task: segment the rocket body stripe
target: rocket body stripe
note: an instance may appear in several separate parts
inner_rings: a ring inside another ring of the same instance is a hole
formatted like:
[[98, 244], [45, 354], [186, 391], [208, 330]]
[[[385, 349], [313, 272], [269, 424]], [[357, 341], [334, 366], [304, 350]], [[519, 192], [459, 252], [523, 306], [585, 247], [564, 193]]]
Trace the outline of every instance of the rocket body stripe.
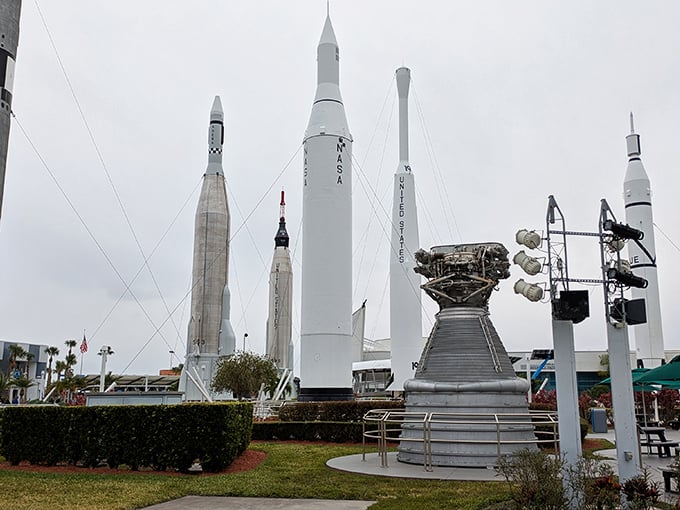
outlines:
[[[192, 279], [191, 314], [188, 331], [186, 368], [191, 369], [196, 368], [204, 385], [209, 389], [216, 370], [216, 364], [219, 357], [231, 354], [235, 349], [235, 337], [230, 321], [230, 292], [228, 286], [228, 270], [230, 227], [230, 216], [222, 164], [222, 150], [224, 135], [222, 106], [219, 97], [215, 97], [211, 111], [208, 133], [208, 164], [204, 176], [195, 217], [194, 245]], [[200, 391], [183, 373], [180, 387], [185, 390], [185, 400], [203, 400]]]
[[301, 298], [301, 363], [300, 367], [301, 387], [300, 400], [341, 399], [352, 399], [352, 288], [352, 206], [351, 199], [352, 177], [352, 139], [348, 128], [339, 87], [339, 54], [330, 19], [327, 17], [318, 48], [318, 81], [316, 94], [303, 144], [303, 228]]
[[414, 377], [423, 346], [422, 333], [422, 318], [420, 278], [413, 269], [415, 265], [414, 253], [419, 247], [419, 237], [414, 176], [409, 163], [408, 134], [408, 92], [410, 81], [410, 71], [406, 68], [399, 68], [396, 74], [399, 99], [399, 155], [400, 159], [394, 179], [390, 265], [390, 317], [391, 365], [394, 381], [388, 389], [394, 391], [403, 391], [403, 385], [405, 381]]
[[0, 4], [0, 218], [2, 213], [2, 209], [10, 127], [10, 118], [15, 67], [19, 35], [21, 6], [21, 0], [3, 0]]
[[626, 137], [629, 160], [624, 183], [624, 197], [626, 222], [632, 227], [644, 231], [644, 237], [641, 242], [652, 257], [651, 259], [634, 242], [628, 241], [628, 257], [635, 274], [647, 280], [649, 285], [644, 289], [631, 288], [632, 299], [644, 298], [648, 323], [632, 326], [635, 340], [637, 359], [643, 361], [646, 368], [653, 368], [660, 365], [665, 357], [657, 270], [650, 181], [640, 158], [640, 146], [639, 135], [632, 133]]

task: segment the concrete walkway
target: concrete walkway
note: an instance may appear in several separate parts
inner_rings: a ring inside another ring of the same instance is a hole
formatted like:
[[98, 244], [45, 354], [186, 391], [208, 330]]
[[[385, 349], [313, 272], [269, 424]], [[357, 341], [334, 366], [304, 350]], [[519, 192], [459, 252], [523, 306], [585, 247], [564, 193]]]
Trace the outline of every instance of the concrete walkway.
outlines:
[[[653, 481], [657, 483], [662, 493], [662, 500], [667, 502], [676, 501], [680, 501], [680, 495], [676, 493], [664, 493], [664, 488], [663, 477], [661, 469], [670, 466], [678, 457], [669, 457], [659, 458], [656, 453], [648, 454], [646, 446], [641, 448], [641, 461], [643, 469], [645, 469]], [[615, 473], [618, 473], [618, 469], [616, 453], [616, 449], [596, 451], [597, 455], [605, 458], [604, 462], [608, 463], [613, 469]], [[609, 429], [607, 433], [592, 433], [587, 436], [590, 439], [606, 439], [615, 444], [615, 433], [614, 429]], [[669, 429], [665, 429], [665, 435], [668, 440], [680, 442], [680, 431]]]
[[365, 510], [375, 501], [328, 500], [310, 499], [255, 498], [237, 497], [219, 497], [187, 496], [175, 500], [147, 507], [144, 510], [259, 510], [263, 509], [272, 510]]

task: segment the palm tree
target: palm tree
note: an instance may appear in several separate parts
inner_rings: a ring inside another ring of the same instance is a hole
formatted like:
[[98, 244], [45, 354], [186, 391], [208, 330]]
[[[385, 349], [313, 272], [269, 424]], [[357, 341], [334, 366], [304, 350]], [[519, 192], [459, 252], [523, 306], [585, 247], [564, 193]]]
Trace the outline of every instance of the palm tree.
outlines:
[[105, 376], [104, 383], [104, 387], [105, 391], [108, 388], [121, 377], [119, 376], [114, 376], [110, 370]]
[[18, 360], [19, 358], [23, 358], [28, 354], [19, 344], [13, 344], [8, 347], [9, 355], [9, 366], [8, 375], [12, 375], [17, 366]]
[[72, 349], [77, 345], [77, 341], [73, 339], [70, 339], [65, 341], [65, 345], [69, 348], [68, 351], [68, 352], [69, 357], [72, 353]]
[[51, 386], [52, 378], [52, 365], [54, 357], [55, 356], [59, 355], [59, 350], [56, 346], [51, 346], [46, 348], [44, 352], [49, 355], [48, 363], [47, 378], [47, 387]]
[[14, 379], [11, 384], [16, 387], [20, 389], [20, 403], [25, 403], [27, 399], [27, 392], [28, 388], [34, 386], [36, 383], [25, 374], [23, 374], [18, 378]]
[[66, 372], [70, 375], [74, 375], [73, 367], [78, 364], [77, 363], [77, 358], [76, 354], [69, 353], [65, 358], [65, 362], [67, 366]]
[[57, 360], [55, 364], [56, 379], [57, 383], [61, 378], [62, 373], [64, 373], [68, 368], [68, 366], [66, 362], [61, 360]]
[[29, 369], [30, 363], [35, 357], [34, 353], [29, 352], [25, 352], [24, 358], [26, 362], [26, 368], [24, 372], [25, 374], [29, 374]]
[[10, 378], [3, 373], [0, 372], [0, 404], [2, 401], [2, 396], [11, 386], [10, 382]]

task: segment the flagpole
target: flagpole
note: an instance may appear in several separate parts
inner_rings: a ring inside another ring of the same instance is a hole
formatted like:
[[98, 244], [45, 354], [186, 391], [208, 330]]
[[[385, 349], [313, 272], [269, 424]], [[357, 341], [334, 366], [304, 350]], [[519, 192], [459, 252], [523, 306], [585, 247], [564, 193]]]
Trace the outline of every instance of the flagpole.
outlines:
[[[83, 358], [85, 350], [83, 348], [83, 343], [81, 343], [80, 354], [81, 352], [81, 366], [80, 375], [83, 376]], [[84, 328], [83, 333], [83, 341], [85, 341], [85, 334], [86, 330]]]

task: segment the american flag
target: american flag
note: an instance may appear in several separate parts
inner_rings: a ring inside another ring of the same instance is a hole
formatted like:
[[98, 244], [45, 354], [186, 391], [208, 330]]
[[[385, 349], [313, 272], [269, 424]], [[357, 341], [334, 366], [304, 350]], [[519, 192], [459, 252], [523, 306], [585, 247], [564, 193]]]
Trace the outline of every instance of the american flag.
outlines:
[[80, 347], [80, 351], [81, 353], [85, 353], [88, 351], [88, 347], [87, 342], [85, 335], [84, 334]]

